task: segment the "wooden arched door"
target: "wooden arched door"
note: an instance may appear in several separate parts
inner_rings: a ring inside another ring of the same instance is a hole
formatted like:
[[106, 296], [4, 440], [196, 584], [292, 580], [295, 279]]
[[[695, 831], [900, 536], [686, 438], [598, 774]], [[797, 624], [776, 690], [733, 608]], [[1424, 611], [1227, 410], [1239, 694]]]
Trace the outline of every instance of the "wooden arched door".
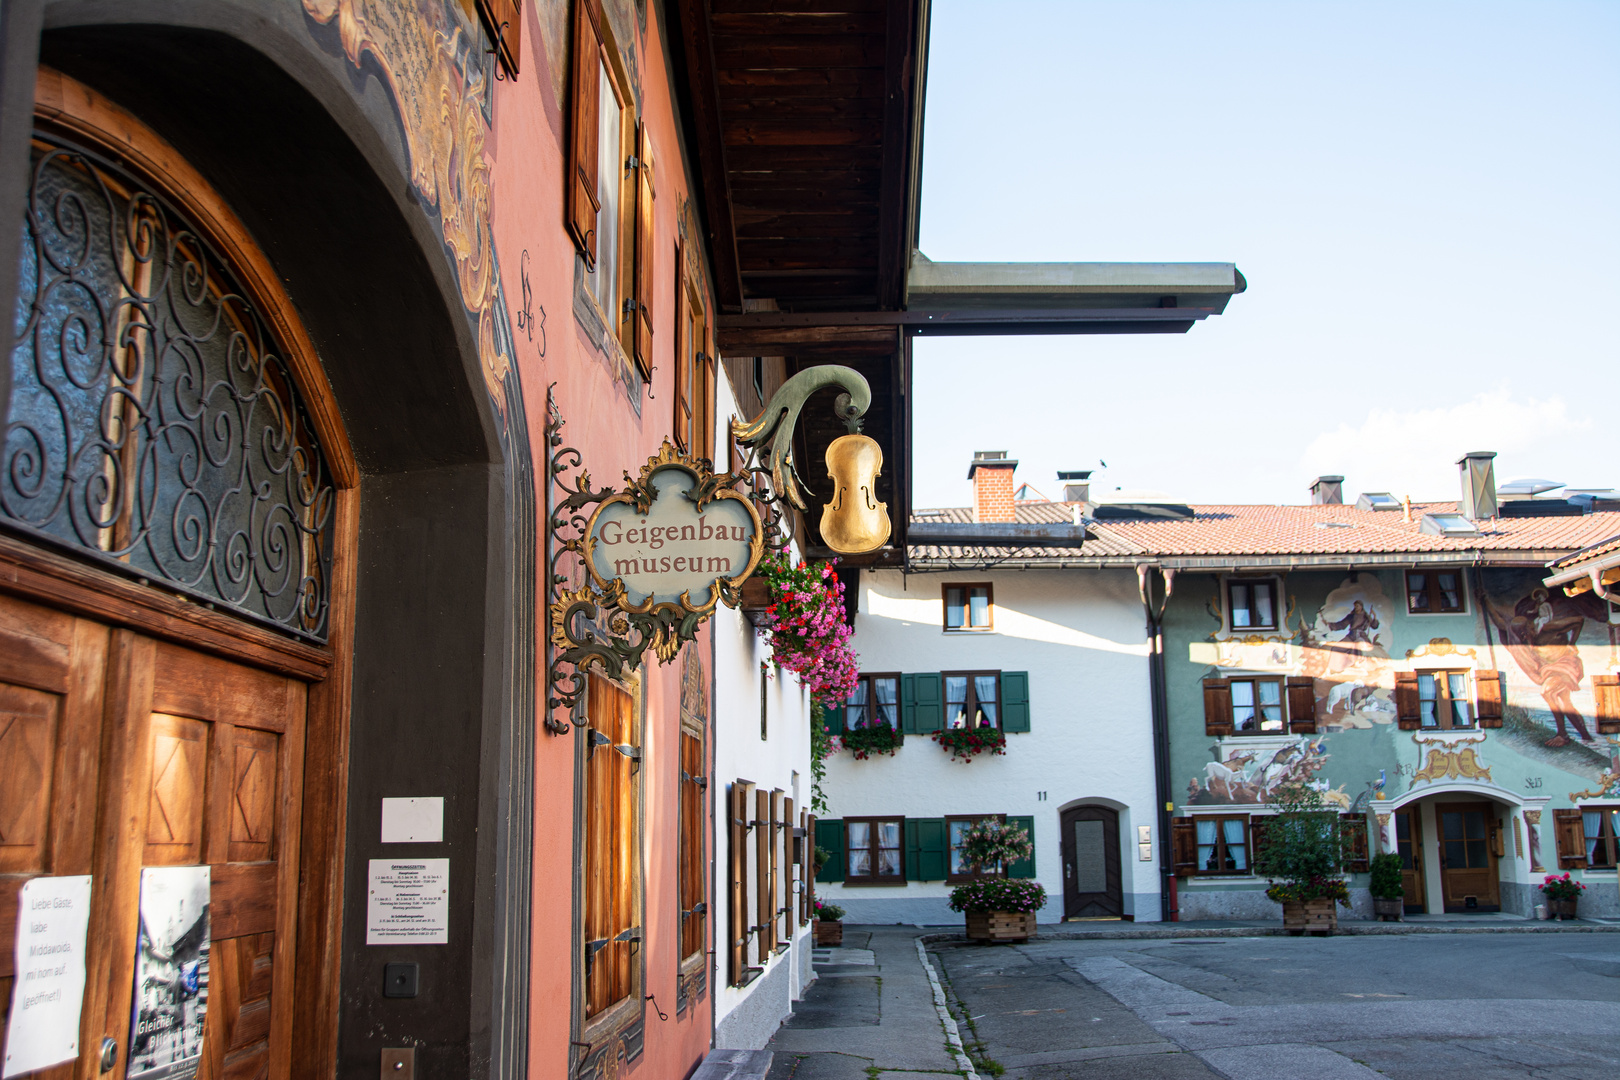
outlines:
[[1111, 808], [1094, 805], [1083, 805], [1065, 810], [1061, 817], [1065, 918], [1120, 918], [1123, 913], [1123, 903], [1118, 813]]
[[[31, 314], [15, 353], [0, 470], [0, 940], [12, 941], [23, 887], [39, 876], [91, 878], [77, 1058], [33, 1074], [55, 1080], [174, 1075], [288, 1077], [293, 1062], [295, 1008], [325, 988], [295, 986], [301, 886], [341, 862], [341, 847], [304, 852], [306, 738], [315, 730], [329, 746], [347, 715], [339, 691], [348, 656], [348, 568], [354, 537], [357, 474], [313, 351], [264, 256], [202, 178], [148, 128], [89, 89], [45, 69], [40, 74], [21, 302]], [[9, 945], [0, 952], [0, 1007], [31, 1008]], [[341, 765], [321, 764], [323, 792], [341, 784]], [[311, 816], [321, 832], [334, 831], [330, 800]], [[333, 926], [332, 908], [311, 909], [312, 924]]]

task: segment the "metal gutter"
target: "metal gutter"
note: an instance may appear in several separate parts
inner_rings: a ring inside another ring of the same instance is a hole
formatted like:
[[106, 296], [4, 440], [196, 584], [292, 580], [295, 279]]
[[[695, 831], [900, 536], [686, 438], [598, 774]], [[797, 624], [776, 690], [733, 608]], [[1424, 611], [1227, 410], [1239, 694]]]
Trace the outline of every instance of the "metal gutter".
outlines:
[[[1173, 801], [1170, 776], [1167, 685], [1163, 629], [1163, 616], [1173, 591], [1175, 570], [1163, 570], [1144, 563], [1137, 566], [1139, 594], [1143, 604], [1149, 648], [1150, 707], [1154, 754], [1158, 833], [1158, 857], [1161, 886], [1161, 922], [1179, 921], [1178, 905], [1171, 899], [1175, 888], [1173, 858], [1171, 849]], [[1152, 580], [1156, 568], [1163, 583], [1164, 593], [1155, 610]]]
[[[1620, 552], [1615, 552], [1583, 564], [1578, 568], [1567, 569], [1542, 579], [1545, 586], [1551, 587], [1562, 586], [1590, 576], [1594, 579], [1604, 571], [1620, 566]], [[1556, 559], [1568, 558], [1568, 554], [1554, 557]]]
[[[1451, 552], [1254, 556], [1156, 556], [1131, 555], [1009, 558], [931, 557], [907, 551], [914, 572], [944, 571], [975, 568], [998, 568], [1028, 570], [1066, 570], [1133, 568], [1141, 564], [1185, 571], [1211, 571], [1257, 569], [1335, 569], [1461, 565], [1544, 566], [1550, 560], [1566, 556], [1568, 552], [1527, 550], [1485, 551], [1473, 550]], [[1586, 576], [1583, 571], [1571, 577]]]

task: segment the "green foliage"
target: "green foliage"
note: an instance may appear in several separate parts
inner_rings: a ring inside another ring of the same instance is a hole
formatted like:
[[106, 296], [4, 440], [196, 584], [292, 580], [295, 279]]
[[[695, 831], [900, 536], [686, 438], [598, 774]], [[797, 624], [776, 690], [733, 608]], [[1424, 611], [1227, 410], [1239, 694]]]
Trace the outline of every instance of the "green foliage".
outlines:
[[1583, 884], [1572, 879], [1568, 872], [1560, 876], [1548, 873], [1539, 888], [1549, 900], [1578, 900], [1586, 888]]
[[1373, 898], [1391, 900], [1403, 898], [1402, 870], [1401, 859], [1398, 854], [1386, 852], [1373, 857], [1370, 862], [1370, 891]]
[[969, 728], [949, 728], [935, 733], [931, 736], [944, 748], [950, 751], [953, 758], [968, 762], [981, 753], [1005, 755], [1006, 739], [1004, 734], [999, 728], [991, 727]]
[[844, 747], [852, 751], [856, 760], [865, 760], [872, 754], [893, 755], [902, 744], [903, 736], [897, 729], [882, 721], [860, 725], [846, 731], [841, 738]]
[[831, 737], [826, 728], [824, 707], [819, 699], [812, 698], [810, 713], [811, 755], [812, 781], [810, 807], [812, 812], [818, 816], [827, 815], [828, 808], [822, 785], [826, 774], [826, 758], [833, 752]]
[[1044, 887], [1034, 880], [993, 878], [964, 884], [953, 889], [949, 903], [950, 908], [955, 911], [1027, 913], [1036, 911], [1045, 905], [1047, 897]]
[[1030, 858], [1033, 852], [1032, 842], [1027, 832], [1019, 825], [1002, 823], [992, 818], [976, 822], [962, 834], [961, 849], [964, 859], [979, 870], [999, 869], [1004, 875], [1006, 867], [1012, 863]]
[[1327, 803], [1316, 789], [1296, 783], [1273, 791], [1271, 802], [1279, 812], [1267, 820], [1264, 839], [1253, 857], [1254, 872], [1267, 878], [1272, 886], [1266, 892], [1272, 899], [1287, 902], [1330, 897], [1348, 906], [1348, 893], [1341, 876], [1353, 853], [1352, 836], [1342, 828], [1337, 808]]
[[814, 917], [820, 920], [838, 922], [845, 916], [845, 910], [839, 906], [816, 899], [814, 903]]

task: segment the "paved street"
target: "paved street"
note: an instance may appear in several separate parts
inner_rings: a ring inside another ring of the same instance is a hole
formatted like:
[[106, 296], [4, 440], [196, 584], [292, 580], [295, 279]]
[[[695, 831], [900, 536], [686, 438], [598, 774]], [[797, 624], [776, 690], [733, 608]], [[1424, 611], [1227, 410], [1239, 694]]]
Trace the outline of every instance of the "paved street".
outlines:
[[1542, 1078], [1608, 1080], [1620, 1074], [1620, 937], [1611, 933], [1512, 934], [1310, 938], [1275, 937], [1035, 942], [1017, 947], [935, 946], [930, 954], [953, 999], [953, 1008], [985, 1077], [1003, 1066], [1007, 1080], [1090, 1080], [1225, 1077], [1231, 1080], [1369, 1080], [1380, 1075], [1402, 1080]]

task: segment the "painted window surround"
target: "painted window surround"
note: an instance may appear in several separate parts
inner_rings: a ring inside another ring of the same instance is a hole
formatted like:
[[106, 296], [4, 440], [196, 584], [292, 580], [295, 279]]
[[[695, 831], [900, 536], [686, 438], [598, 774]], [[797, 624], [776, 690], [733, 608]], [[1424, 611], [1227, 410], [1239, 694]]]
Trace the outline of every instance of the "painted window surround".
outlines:
[[[1224, 636], [1271, 635], [1283, 633], [1282, 627], [1290, 610], [1286, 588], [1286, 579], [1284, 575], [1249, 574], [1219, 574], [1218, 579], [1218, 600], [1221, 619], [1220, 633]], [[1272, 587], [1274, 625], [1267, 627], [1252, 626], [1234, 627], [1232, 623], [1230, 588], [1233, 583], [1242, 584], [1269, 583]]]

